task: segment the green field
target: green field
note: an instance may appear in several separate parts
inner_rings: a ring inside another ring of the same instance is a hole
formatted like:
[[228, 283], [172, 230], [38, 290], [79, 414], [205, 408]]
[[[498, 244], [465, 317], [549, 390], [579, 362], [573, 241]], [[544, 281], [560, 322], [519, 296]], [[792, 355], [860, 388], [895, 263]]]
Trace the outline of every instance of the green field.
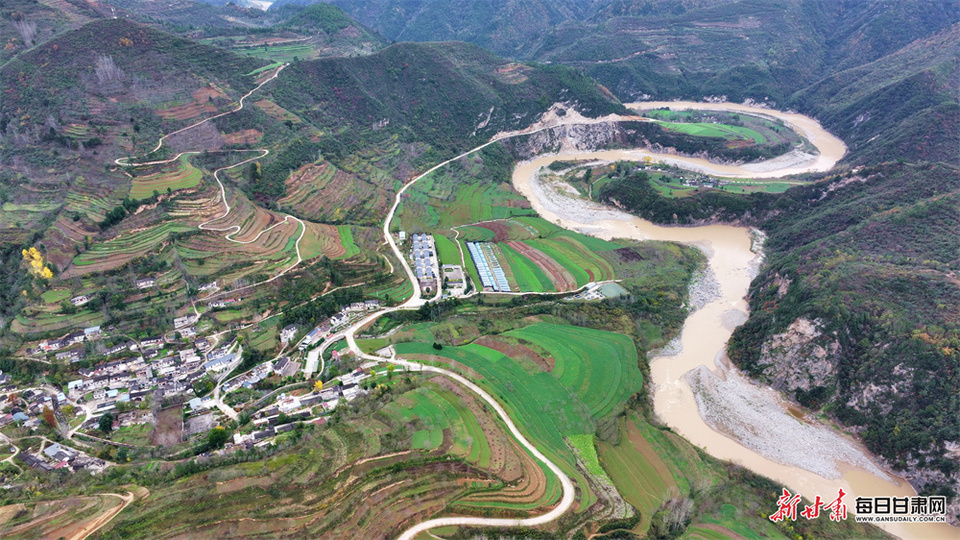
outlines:
[[503, 255], [501, 262], [507, 264], [512, 272], [513, 276], [520, 291], [527, 292], [552, 292], [557, 290], [546, 274], [529, 259], [523, 256], [507, 244], [500, 244], [500, 248]]
[[283, 65], [283, 62], [278, 61], [256, 69], [246, 74], [246, 76], [251, 76]]
[[490, 455], [490, 448], [484, 436], [477, 419], [466, 407], [461, 404], [459, 398], [450, 391], [437, 385], [428, 384], [404, 394], [401, 398], [387, 406], [385, 410], [405, 422], [409, 422], [414, 418], [419, 420], [420, 428], [412, 433], [412, 447], [416, 449], [433, 450], [442, 444], [445, 430], [449, 430], [454, 443], [449, 452], [481, 467], [489, 467]]
[[668, 130], [696, 136], [707, 137], [714, 137], [735, 140], [749, 140], [756, 144], [762, 144], [766, 142], [766, 138], [758, 132], [746, 127], [712, 123], [688, 123], [666, 122], [659, 122], [660, 126]]
[[[559, 228], [540, 218], [532, 217], [516, 217], [511, 219], [458, 228], [462, 238], [472, 241], [492, 241], [496, 235], [507, 240], [523, 243], [542, 252], [566, 270], [575, 278], [577, 287], [581, 287], [589, 282], [614, 279], [616, 275], [613, 264], [602, 254], [622, 247], [621, 245]], [[504, 268], [511, 286], [522, 292], [552, 292], [557, 290], [546, 271], [511, 246], [503, 242], [494, 243], [498, 259]], [[467, 265], [472, 278], [479, 284], [479, 278], [472, 263]], [[468, 251], [464, 249], [465, 256], [469, 259]]]
[[624, 499], [637, 509], [641, 515], [641, 521], [633, 531], [643, 534], [650, 525], [650, 517], [670, 495], [678, 490], [677, 483], [660, 457], [649, 445], [634, 422], [630, 421], [621, 421], [621, 441], [617, 446], [603, 441], [598, 445], [604, 468]]
[[176, 167], [157, 173], [133, 178], [129, 197], [133, 199], [143, 199], [151, 197], [155, 191], [161, 193], [166, 193], [168, 189], [175, 190], [189, 188], [197, 186], [202, 178], [202, 172], [191, 164], [186, 157], [181, 157]]
[[41, 294], [41, 298], [48, 304], [56, 304], [70, 297], [71, 295], [71, 291], [67, 289], [50, 289]]
[[596, 429], [596, 420], [615, 411], [632, 395], [641, 389], [642, 382], [636, 350], [631, 339], [619, 334], [570, 326], [539, 323], [525, 328], [509, 331], [505, 335], [525, 340], [545, 349], [554, 359], [555, 367], [549, 374], [530, 361], [511, 358], [495, 350], [475, 344], [436, 350], [428, 343], [397, 343], [396, 348], [398, 355], [412, 354], [441, 356], [468, 367], [484, 378], [477, 382], [492, 391], [523, 431], [534, 440], [540, 449], [554, 460], [579, 483], [585, 492], [590, 492], [586, 481], [574, 466], [576, 458], [563, 439], [572, 435], [592, 435]]
[[437, 253], [440, 264], [461, 264], [460, 252], [457, 246], [453, 241], [446, 237], [435, 233], [434, 238], [436, 245]]
[[567, 438], [570, 443], [577, 451], [587, 470], [592, 474], [597, 477], [609, 479], [608, 475], [600, 463], [599, 457], [596, 450], [595, 443], [595, 436], [591, 434], [570, 435]]
[[343, 245], [346, 250], [345, 254], [336, 259], [348, 259], [357, 255], [360, 253], [360, 249], [354, 242], [351, 228], [347, 225], [342, 225], [337, 227], [340, 237], [341, 244]]

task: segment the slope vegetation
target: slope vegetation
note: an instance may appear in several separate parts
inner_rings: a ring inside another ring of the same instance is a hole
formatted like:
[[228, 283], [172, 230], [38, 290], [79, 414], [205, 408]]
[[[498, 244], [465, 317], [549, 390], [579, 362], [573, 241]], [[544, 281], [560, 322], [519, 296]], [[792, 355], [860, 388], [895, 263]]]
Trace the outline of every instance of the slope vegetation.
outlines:
[[770, 233], [766, 267], [750, 287], [751, 318], [734, 333], [729, 350], [732, 359], [747, 371], [766, 380], [804, 405], [824, 410], [860, 433], [868, 447], [904, 472], [921, 491], [956, 495], [957, 458], [947, 447], [960, 436], [954, 413], [960, 405], [957, 395], [960, 354], [960, 286], [955, 276], [960, 266], [960, 223], [956, 210], [960, 200], [960, 171], [945, 165], [888, 164], [876, 166], [820, 184], [788, 191], [780, 202], [777, 215], [766, 220], [762, 227]]

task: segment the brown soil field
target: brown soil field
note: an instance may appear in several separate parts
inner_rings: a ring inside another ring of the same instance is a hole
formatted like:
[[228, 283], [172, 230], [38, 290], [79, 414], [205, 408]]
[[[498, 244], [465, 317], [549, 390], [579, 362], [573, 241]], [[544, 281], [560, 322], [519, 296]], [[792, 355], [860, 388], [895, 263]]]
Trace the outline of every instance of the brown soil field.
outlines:
[[263, 477], [243, 477], [223, 482], [216, 482], [216, 493], [219, 494], [229, 493], [255, 486], [266, 487], [273, 483], [273, 479], [267, 475]]
[[510, 226], [502, 221], [494, 221], [478, 224], [476, 225], [477, 227], [484, 228], [493, 232], [494, 236], [492, 242], [503, 242], [510, 239], [509, 234]]
[[283, 122], [283, 121], [290, 120], [296, 124], [301, 122], [299, 117], [267, 99], [263, 99], [253, 103], [268, 115], [277, 120]]
[[221, 97], [226, 97], [222, 92], [209, 86], [205, 86], [196, 90], [192, 93], [193, 101], [189, 103], [172, 107], [156, 110], [157, 115], [168, 120], [187, 120], [195, 118], [204, 113], [215, 113], [219, 110], [212, 100]]
[[245, 144], [249, 145], [256, 144], [263, 137], [263, 133], [261, 131], [254, 129], [247, 129], [227, 134], [224, 134], [224, 140], [226, 144], [236, 144], [240, 145]]
[[167, 409], [161, 410], [157, 416], [156, 423], [150, 435], [151, 444], [158, 446], [172, 446], [180, 443], [182, 438], [182, 407], [172, 407]]
[[510, 241], [505, 243], [533, 262], [547, 275], [558, 292], [563, 292], [577, 289], [577, 283], [575, 278], [570, 272], [549, 256], [537, 249], [522, 242], [516, 241]]
[[632, 248], [620, 248], [613, 251], [618, 255], [620, 261], [627, 263], [639, 262], [645, 259]]

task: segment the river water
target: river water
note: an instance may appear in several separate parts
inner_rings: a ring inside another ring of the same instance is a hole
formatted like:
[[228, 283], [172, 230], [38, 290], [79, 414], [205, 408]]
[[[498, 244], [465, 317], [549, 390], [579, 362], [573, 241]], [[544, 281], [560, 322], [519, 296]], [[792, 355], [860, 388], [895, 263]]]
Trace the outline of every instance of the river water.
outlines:
[[[639, 103], [644, 109], [663, 106], [726, 110], [760, 114], [780, 119], [804, 135], [820, 150], [820, 155], [802, 156], [778, 169], [776, 163], [757, 166], [723, 166], [705, 160], [633, 150], [563, 153], [539, 158], [519, 164], [512, 175], [515, 187], [542, 217], [565, 228], [606, 239], [623, 238], [679, 242], [699, 247], [708, 258], [708, 284], [699, 307], [686, 319], [678, 340], [650, 362], [656, 415], [679, 434], [717, 458], [734, 462], [770, 478], [811, 500], [817, 495], [830, 502], [841, 488], [848, 494], [844, 499], [852, 515], [856, 496], [899, 496], [916, 494], [907, 482], [881, 469], [863, 447], [831, 427], [806, 418], [771, 389], [753, 384], [725, 360], [724, 351], [734, 328], [747, 319], [746, 293], [760, 263], [760, 256], [752, 251], [753, 239], [747, 228], [722, 225], [694, 227], [662, 227], [602, 204], [571, 196], [569, 189], [538, 177], [540, 169], [555, 161], [595, 161], [640, 160], [647, 156], [685, 168], [730, 177], [775, 177], [803, 172], [828, 170], [846, 153], [844, 143], [821, 128], [817, 122], [805, 116], [732, 104], [668, 103]], [[911, 524], [891, 523], [882, 528], [902, 538], [958, 538], [960, 531], [945, 524]], [[776, 501], [771, 493], [770, 512], [776, 511]]]

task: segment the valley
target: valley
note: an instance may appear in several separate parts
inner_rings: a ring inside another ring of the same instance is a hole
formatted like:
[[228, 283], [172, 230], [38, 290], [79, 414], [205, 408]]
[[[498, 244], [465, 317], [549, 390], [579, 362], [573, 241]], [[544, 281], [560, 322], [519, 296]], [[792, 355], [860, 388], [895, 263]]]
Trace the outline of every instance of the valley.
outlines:
[[[445, 539], [500, 538], [952, 538], [957, 524], [958, 353], [959, 172], [950, 145], [960, 131], [952, 51], [958, 27], [948, 6], [835, 6], [791, 0], [764, 9], [749, 0], [506, 5], [422, 2], [413, 13], [407, 0], [251, 3], [15, 0], [0, 13], [11, 21], [0, 66], [0, 409], [0, 446], [12, 453], [0, 463], [0, 536], [23, 539], [58, 531], [77, 538], [274, 537]], [[876, 520], [884, 496], [932, 520]], [[893, 12], [915, 24], [887, 34]]]

